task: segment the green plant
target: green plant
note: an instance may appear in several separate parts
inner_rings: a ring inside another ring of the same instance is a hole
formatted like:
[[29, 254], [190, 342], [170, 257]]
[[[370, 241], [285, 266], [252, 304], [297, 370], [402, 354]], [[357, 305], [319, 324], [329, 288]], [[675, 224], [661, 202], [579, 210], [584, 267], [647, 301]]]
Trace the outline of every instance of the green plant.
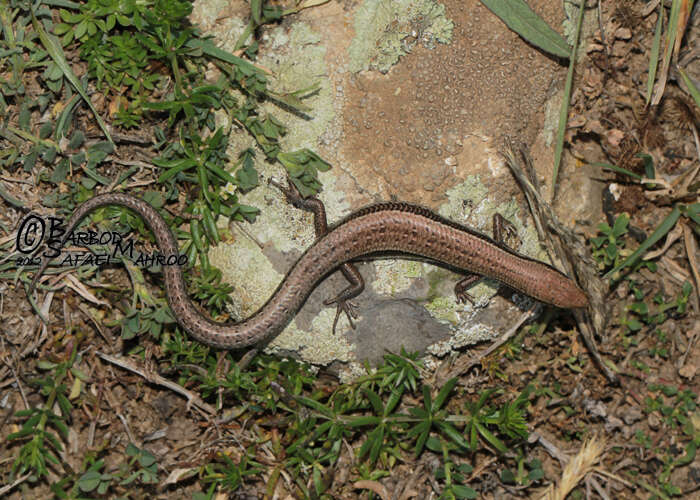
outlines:
[[126, 455], [130, 458], [124, 463], [122, 463], [121, 472], [122, 476], [127, 476], [118, 484], [123, 485], [128, 485], [137, 480], [143, 483], [154, 483], [158, 482], [157, 471], [158, 467], [155, 456], [147, 450], [136, 447], [133, 443], [129, 443], [125, 451]]
[[[63, 447], [60, 440], [53, 431], [57, 432], [60, 436], [67, 437], [68, 429], [66, 423], [70, 418], [73, 407], [67, 396], [68, 388], [65, 382], [69, 372], [74, 376], [84, 380], [88, 377], [73, 364], [76, 363], [78, 342], [74, 341], [73, 347], [67, 359], [61, 362], [45, 361], [38, 361], [37, 368], [49, 372], [46, 377], [40, 378], [32, 381], [32, 385], [37, 386], [42, 394], [46, 397], [46, 403], [42, 406], [18, 411], [15, 416], [25, 419], [20, 430], [7, 436], [8, 440], [28, 440], [21, 448], [18, 455], [13, 464], [13, 472], [20, 475], [29, 471], [39, 477], [48, 475], [47, 464], [51, 463], [56, 465], [60, 463], [55, 453], [63, 451]], [[54, 413], [54, 403], [60, 408], [61, 415]]]
[[446, 382], [433, 401], [430, 392], [430, 387], [423, 385], [423, 408], [417, 407], [409, 409], [409, 412], [416, 422], [408, 432], [407, 437], [416, 439], [414, 450], [416, 456], [420, 455], [430, 434], [430, 431], [434, 429], [447, 437], [456, 444], [464, 449], [468, 449], [469, 445], [462, 436], [447, 419], [447, 414], [446, 410], [441, 409], [445, 403], [449, 394], [457, 383], [457, 379], [453, 378]]
[[[652, 304], [647, 304], [643, 291], [637, 286], [636, 282], [630, 279], [630, 288], [636, 300], [625, 308], [626, 312], [620, 320], [620, 324], [627, 328], [627, 333], [634, 334], [646, 327], [661, 326], [668, 318], [670, 312], [677, 316], [685, 314], [688, 300], [692, 291], [692, 285], [686, 281], [681, 288], [681, 292], [673, 301], [665, 302], [662, 294], [658, 293], [652, 299]], [[657, 338], [657, 344], [665, 342], [665, 333], [657, 327], [654, 331]], [[627, 344], [637, 344], [637, 339], [626, 336], [625, 340]], [[657, 351], [655, 346], [654, 353], [658, 353], [665, 357], [665, 352], [662, 345]]]
[[468, 448], [473, 451], [477, 449], [479, 438], [483, 439], [496, 449], [500, 453], [504, 453], [509, 449], [488, 427], [493, 426], [508, 437], [516, 439], [522, 439], [528, 436], [524, 415], [524, 409], [528, 402], [529, 396], [533, 389], [529, 385], [512, 403], [508, 403], [498, 410], [486, 405], [488, 400], [501, 391], [494, 389], [487, 389], [481, 392], [479, 399], [475, 402], [467, 402], [465, 406], [468, 412], [465, 432], [469, 440]]
[[438, 468], [435, 474], [436, 479], [445, 482], [445, 487], [440, 495], [440, 499], [450, 500], [461, 499], [473, 499], [478, 498], [477, 492], [472, 488], [466, 485], [467, 481], [474, 469], [471, 465], [464, 463], [457, 465], [450, 461], [445, 456], [445, 463], [443, 467]]
[[[670, 429], [680, 429], [682, 433], [678, 436], [685, 442], [684, 449], [685, 453], [681, 456], [668, 450], [658, 450], [658, 453], [663, 455], [663, 465], [662, 470], [657, 479], [662, 491], [671, 496], [681, 495], [681, 489], [669, 481], [671, 474], [676, 467], [690, 464], [695, 458], [697, 449], [700, 444], [700, 421], [697, 410], [697, 394], [690, 390], [680, 390], [673, 386], [658, 384], [649, 384], [648, 390], [659, 394], [655, 397], [649, 396], [645, 397], [645, 405], [644, 412], [649, 413], [658, 413], [666, 426]], [[649, 448], [653, 447], [650, 439], [638, 433], [637, 440]]]
[[191, 282], [195, 291], [192, 295], [197, 299], [203, 302], [209, 308], [219, 314], [223, 312], [226, 305], [232, 301], [230, 294], [233, 290], [232, 286], [226, 283], [221, 283], [222, 275], [221, 271], [217, 269], [209, 268], [201, 275], [196, 276]]
[[519, 455], [517, 462], [517, 469], [514, 471], [508, 468], [503, 469], [501, 473], [501, 479], [504, 483], [511, 484], [516, 484], [522, 486], [528, 486], [533, 483], [540, 481], [544, 478], [544, 470], [543, 472], [541, 461], [537, 459], [526, 461], [525, 457]]
[[219, 486], [228, 491], [234, 491], [240, 487], [247, 476], [253, 476], [261, 472], [260, 465], [252, 459], [252, 450], [247, 450], [238, 463], [234, 462], [230, 457], [223, 453], [217, 454], [217, 461], [209, 463], [202, 468], [200, 474], [205, 484], [211, 484], [212, 487]]
[[616, 218], [612, 228], [607, 223], [602, 223], [598, 225], [598, 231], [603, 235], [595, 237], [590, 240], [593, 247], [593, 257], [598, 262], [600, 269], [607, 269], [618, 264], [621, 258], [623, 258], [622, 251], [625, 247], [625, 243], [623, 237], [628, 231], [629, 217], [627, 214], [621, 214]]
[[113, 474], [101, 472], [105, 465], [103, 460], [96, 460], [89, 454], [83, 466], [88, 466], [87, 470], [79, 477], [72, 476], [66, 477], [51, 485], [51, 489], [56, 497], [62, 500], [76, 500], [85, 498], [81, 494], [88, 494], [93, 492], [101, 496], [105, 494], [111, 488], [112, 484], [118, 477]]

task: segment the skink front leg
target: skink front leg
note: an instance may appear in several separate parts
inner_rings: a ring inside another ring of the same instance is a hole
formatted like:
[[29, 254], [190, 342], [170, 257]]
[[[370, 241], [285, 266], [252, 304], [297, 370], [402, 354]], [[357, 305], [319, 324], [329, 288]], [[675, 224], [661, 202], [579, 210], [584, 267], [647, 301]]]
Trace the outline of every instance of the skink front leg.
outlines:
[[[339, 269], [348, 282], [348, 286], [335, 297], [324, 301], [324, 305], [336, 304], [336, 313], [333, 325], [334, 334], [341, 311], [346, 314], [351, 328], [356, 328], [353, 319], [357, 318], [356, 305], [350, 301], [364, 290], [364, 280], [355, 265], [348, 263], [340, 265]], [[285, 196], [288, 202], [300, 209], [313, 213], [315, 234], [317, 239], [325, 235], [328, 231], [325, 207], [320, 199], [314, 197], [304, 198], [289, 179], [288, 185], [284, 186], [271, 178], [268, 182], [278, 188]]]
[[[498, 242], [505, 245], [505, 237], [512, 238], [517, 238], [517, 232], [513, 224], [507, 220], [502, 215], [495, 213], [492, 220], [493, 230], [493, 239]], [[473, 297], [467, 290], [477, 282], [481, 280], [482, 276], [477, 274], [467, 273], [464, 278], [457, 282], [454, 288], [454, 292], [458, 303], [463, 303], [467, 301], [473, 305], [474, 301]]]

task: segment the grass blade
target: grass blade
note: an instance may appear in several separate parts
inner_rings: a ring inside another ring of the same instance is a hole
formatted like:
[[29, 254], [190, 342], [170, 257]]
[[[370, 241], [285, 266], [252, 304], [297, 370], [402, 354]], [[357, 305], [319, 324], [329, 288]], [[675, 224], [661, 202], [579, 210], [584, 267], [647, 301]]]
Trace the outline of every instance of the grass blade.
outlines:
[[653, 87], [658, 67], [658, 64], [660, 48], [661, 33], [663, 24], [664, 13], [665, 11], [663, 6], [660, 2], [659, 8], [660, 10], [650, 55], [650, 59], [647, 84], [647, 93], [646, 104], [648, 105], [651, 99]]
[[611, 170], [620, 174], [629, 176], [637, 180], [642, 180], [642, 176], [623, 168], [611, 164], [598, 162], [593, 162], [595, 163], [590, 163], [591, 166], [595, 166], [600, 167], [604, 169]]
[[687, 75], [683, 69], [679, 67], [678, 70], [684, 82], [688, 88], [690, 94], [698, 106], [700, 106], [700, 90], [696, 87], [691, 79]]
[[558, 173], [562, 158], [564, 139], [568, 117], [568, 110], [573, 82], [574, 70], [582, 23], [585, 8], [585, 0], [579, 1], [579, 13], [577, 21], [574, 43], [569, 60], [569, 65], [562, 104], [559, 117], [559, 121], [555, 148], [555, 152], [553, 174], [551, 189], [551, 199], [554, 199], [556, 191]]
[[571, 52], [568, 44], [562, 36], [555, 31], [522, 0], [481, 0], [483, 4], [497, 16], [512, 30], [529, 42], [547, 52], [562, 58], [568, 58]]
[[56, 37], [48, 33], [32, 11], [32, 24], [34, 29], [37, 33], [45, 49], [53, 60], [61, 70], [64, 76], [75, 88], [87, 104], [93, 113], [98, 124], [108, 140], [115, 149], [116, 147], [107, 129], [106, 123], [102, 119], [88, 96], [82, 86], [78, 78], [72, 70], [64, 55], [61, 43]]
[[681, 7], [681, 0], [673, 0], [669, 19], [668, 28], [662, 66], [656, 90], [650, 103], [654, 106], [658, 105], [664, 93], [674, 46], [678, 31], [678, 23]]
[[678, 220], [681, 214], [681, 210], [676, 206], [672, 211], [662, 222], [652, 234], [635, 251], [622, 262], [605, 274], [602, 278], [608, 278], [622, 269], [636, 262], [638, 258], [672, 229]]

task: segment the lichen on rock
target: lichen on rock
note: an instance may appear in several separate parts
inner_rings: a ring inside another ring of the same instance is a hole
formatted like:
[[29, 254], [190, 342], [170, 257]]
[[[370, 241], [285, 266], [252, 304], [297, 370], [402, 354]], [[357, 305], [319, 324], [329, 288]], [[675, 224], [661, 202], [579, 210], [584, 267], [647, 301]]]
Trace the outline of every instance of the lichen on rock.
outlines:
[[349, 68], [353, 73], [373, 68], [385, 74], [404, 55], [410, 52], [417, 42], [428, 48], [433, 48], [436, 42], [447, 44], [452, 38], [453, 22], [445, 17], [445, 6], [432, 0], [366, 0], [358, 9], [355, 16], [355, 36], [349, 48]]

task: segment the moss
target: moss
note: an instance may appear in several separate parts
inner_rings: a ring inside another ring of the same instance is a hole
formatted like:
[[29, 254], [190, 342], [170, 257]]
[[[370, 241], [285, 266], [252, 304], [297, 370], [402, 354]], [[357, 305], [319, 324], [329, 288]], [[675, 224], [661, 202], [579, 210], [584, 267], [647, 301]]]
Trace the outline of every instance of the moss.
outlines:
[[355, 72], [370, 69], [375, 69], [385, 73], [404, 55], [410, 52], [412, 47], [418, 42], [429, 48], [433, 47], [436, 42], [448, 44], [452, 39], [453, 22], [446, 18], [444, 5], [436, 3], [432, 0], [366, 0], [355, 13], [355, 35], [349, 48], [349, 70]]

